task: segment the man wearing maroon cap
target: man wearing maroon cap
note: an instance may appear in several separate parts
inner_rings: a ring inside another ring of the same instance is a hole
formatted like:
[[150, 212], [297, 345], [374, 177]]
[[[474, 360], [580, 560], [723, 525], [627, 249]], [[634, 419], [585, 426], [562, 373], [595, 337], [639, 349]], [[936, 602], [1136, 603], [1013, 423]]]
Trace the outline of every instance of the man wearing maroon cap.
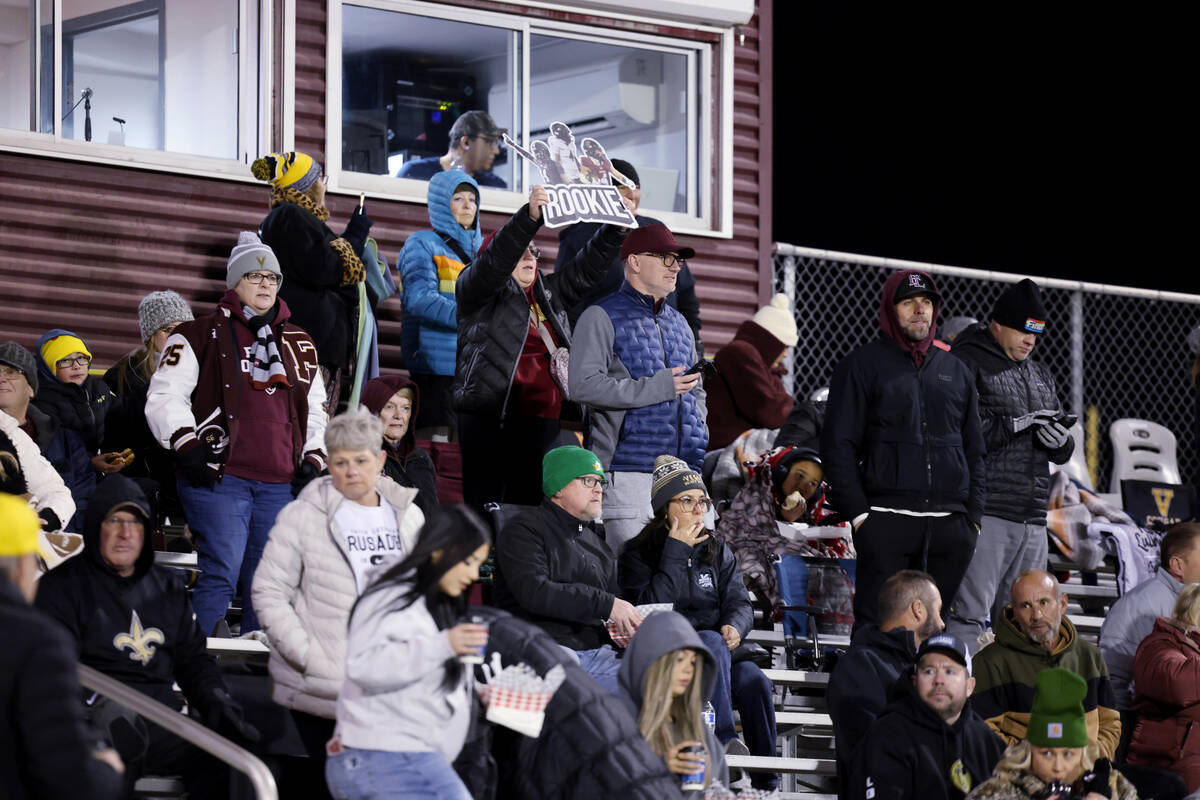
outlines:
[[695, 339], [683, 315], [663, 300], [674, 290], [683, 259], [693, 258], [694, 249], [680, 246], [666, 226], [658, 225], [637, 228], [628, 235], [621, 250], [625, 278], [619, 290], [587, 309], [579, 319], [573, 342], [569, 386], [572, 399], [589, 406], [589, 446], [605, 466], [609, 478], [603, 501], [606, 539], [616, 551], [653, 516], [649, 502], [653, 466], [656, 456], [667, 454], [679, 457], [699, 472], [708, 440], [705, 400], [699, 373], [684, 374], [697, 360]]

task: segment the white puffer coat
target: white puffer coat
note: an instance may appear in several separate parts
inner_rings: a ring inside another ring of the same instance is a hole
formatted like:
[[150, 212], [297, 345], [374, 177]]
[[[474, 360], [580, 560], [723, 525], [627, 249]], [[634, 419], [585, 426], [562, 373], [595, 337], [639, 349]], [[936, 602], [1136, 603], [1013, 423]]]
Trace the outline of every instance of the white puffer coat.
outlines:
[[[38, 512], [48, 508], [56, 515], [62, 524], [66, 524], [75, 512], [75, 503], [61, 476], [43, 456], [37, 445], [21, 428], [17, 420], [0, 410], [0, 429], [12, 442], [16, 449], [16, 456], [24, 475], [33, 508]], [[39, 532], [39, 551], [51, 569], [67, 557], [82, 551], [82, 538], [77, 535], [44, 530]]]
[[[280, 511], [254, 576], [252, 594], [254, 607], [272, 650], [269, 661], [273, 701], [289, 708], [331, 719], [335, 718], [337, 698], [344, 679], [349, 613], [358, 596], [355, 578], [334, 515], [342, 502], [349, 502], [333, 486], [332, 477], [324, 476], [311, 482], [295, 499]], [[405, 552], [410, 552], [424, 523], [424, 516], [414, 502], [418, 490], [402, 487], [383, 475], [375, 484], [381, 496], [394, 507]]]

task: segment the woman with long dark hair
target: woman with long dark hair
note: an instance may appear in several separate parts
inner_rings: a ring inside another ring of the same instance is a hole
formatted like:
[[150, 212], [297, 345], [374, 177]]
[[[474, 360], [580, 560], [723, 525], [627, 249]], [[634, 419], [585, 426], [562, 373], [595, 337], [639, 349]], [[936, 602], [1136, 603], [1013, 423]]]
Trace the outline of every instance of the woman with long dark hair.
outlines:
[[[627, 543], [619, 559], [618, 573], [623, 598], [634, 604], [669, 603], [692, 624], [713, 659], [714, 682], [711, 699], [716, 715], [715, 735], [728, 752], [769, 756], [775, 754], [776, 734], [772, 683], [754, 662], [732, 658], [752, 624], [753, 613], [738, 563], [731, 549], [704, 527], [705, 516], [711, 505], [702, 478], [683, 461], [672, 456], [658, 456], [652, 476], [652, 518], [635, 538]], [[751, 776], [756, 788], [773, 789], [778, 784], [775, 774], [762, 772]], [[732, 713], [734, 705], [741, 711], [745, 744], [738, 740]]]
[[364, 591], [351, 611], [345, 681], [337, 704], [337, 728], [328, 750], [326, 777], [332, 794], [339, 800], [377, 799], [470, 800], [470, 794], [451, 766], [466, 740], [471, 714], [471, 676], [458, 657], [479, 652], [487, 643], [486, 627], [458, 621], [466, 610], [466, 596], [488, 554], [490, 538], [485, 524], [463, 505], [456, 505], [434, 515], [425, 526], [411, 554], [384, 573]]

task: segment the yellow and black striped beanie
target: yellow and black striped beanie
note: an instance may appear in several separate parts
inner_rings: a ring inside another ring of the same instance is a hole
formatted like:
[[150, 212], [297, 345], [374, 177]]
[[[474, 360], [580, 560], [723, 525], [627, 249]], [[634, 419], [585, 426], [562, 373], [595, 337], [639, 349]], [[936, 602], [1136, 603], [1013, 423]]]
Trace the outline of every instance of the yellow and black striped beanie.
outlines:
[[301, 192], [307, 191], [322, 175], [322, 167], [310, 156], [300, 152], [291, 151], [284, 153], [272, 153], [255, 160], [251, 166], [252, 174], [260, 180], [267, 181], [274, 187], [280, 188], [289, 187]]

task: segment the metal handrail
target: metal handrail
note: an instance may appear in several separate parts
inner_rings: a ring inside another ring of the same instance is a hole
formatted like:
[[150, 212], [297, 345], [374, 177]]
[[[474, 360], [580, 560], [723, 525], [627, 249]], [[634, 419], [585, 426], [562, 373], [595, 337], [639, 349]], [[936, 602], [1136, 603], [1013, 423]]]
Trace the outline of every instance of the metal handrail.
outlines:
[[278, 791], [273, 776], [265, 764], [253, 754], [190, 718], [88, 666], [80, 664], [78, 670], [80, 683], [89, 690], [99, 693], [166, 729], [247, 775], [259, 800], [278, 800]]

